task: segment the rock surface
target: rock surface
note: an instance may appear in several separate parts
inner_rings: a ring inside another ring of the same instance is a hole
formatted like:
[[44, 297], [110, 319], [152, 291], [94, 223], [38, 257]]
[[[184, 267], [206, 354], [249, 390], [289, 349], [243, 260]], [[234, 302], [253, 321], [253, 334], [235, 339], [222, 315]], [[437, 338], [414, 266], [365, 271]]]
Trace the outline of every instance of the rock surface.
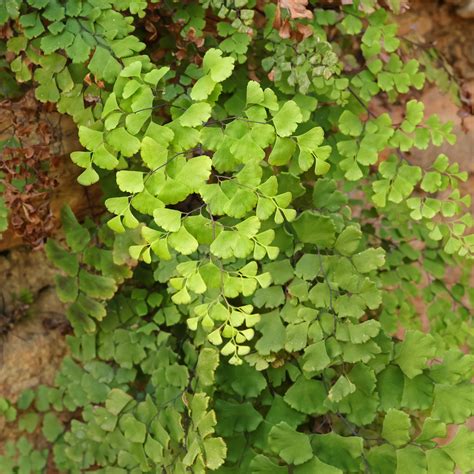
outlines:
[[[32, 298], [32, 303], [19, 312], [10, 330], [0, 338], [0, 396], [15, 401], [21, 392], [26, 389], [36, 387], [41, 384], [51, 384], [58, 368], [67, 351], [65, 339], [59, 328], [66, 323], [63, 306], [56, 297], [54, 286], [55, 269], [51, 267], [43, 252], [31, 252], [23, 247], [0, 255], [0, 328], [21, 304], [18, 301], [18, 296], [27, 292]], [[0, 449], [6, 440], [16, 436], [4, 427], [4, 419], [0, 416]]]

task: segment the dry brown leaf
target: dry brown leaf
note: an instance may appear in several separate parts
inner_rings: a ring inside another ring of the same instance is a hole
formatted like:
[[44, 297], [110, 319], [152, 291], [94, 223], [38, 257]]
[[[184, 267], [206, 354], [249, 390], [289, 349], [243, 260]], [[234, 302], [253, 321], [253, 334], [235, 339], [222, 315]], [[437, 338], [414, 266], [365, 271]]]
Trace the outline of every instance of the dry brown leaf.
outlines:
[[299, 23], [298, 23], [296, 27], [298, 32], [301, 37], [302, 38], [298, 38], [298, 41], [301, 41], [309, 37], [313, 34], [313, 27], [310, 25]]
[[313, 19], [313, 13], [307, 8], [308, 0], [279, 0], [279, 6], [289, 10], [291, 18], [295, 19], [296, 18], [302, 18]]
[[279, 29], [279, 35], [282, 39], [286, 39], [290, 38], [291, 34], [291, 28], [290, 24], [288, 20], [285, 20], [281, 25]]

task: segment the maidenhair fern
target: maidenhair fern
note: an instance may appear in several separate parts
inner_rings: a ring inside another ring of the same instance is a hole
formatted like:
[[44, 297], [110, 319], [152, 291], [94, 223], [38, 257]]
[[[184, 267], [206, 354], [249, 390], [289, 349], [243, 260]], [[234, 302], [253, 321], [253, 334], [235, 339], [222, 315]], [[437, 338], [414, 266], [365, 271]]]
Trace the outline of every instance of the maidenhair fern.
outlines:
[[[472, 415], [472, 358], [460, 350], [468, 344], [473, 293], [468, 284], [474, 246], [469, 200], [457, 187], [467, 176], [445, 156], [429, 148], [433, 163], [425, 169], [413, 163], [409, 152], [455, 141], [450, 127], [435, 116], [425, 117], [423, 104], [409, 94], [424, 87], [425, 75], [418, 62], [401, 55], [396, 26], [375, 0], [362, 0], [340, 7], [318, 2], [191, 1], [150, 3], [134, 0], [14, 0], [0, 6], [0, 21], [8, 22], [14, 34], [8, 41], [10, 65], [19, 81], [32, 81], [38, 100], [51, 102], [75, 120], [83, 149], [70, 157], [83, 170], [78, 179], [82, 185], [102, 184], [107, 212], [102, 223], [79, 224], [68, 207], [62, 213], [65, 242], [49, 240], [45, 251], [58, 268], [57, 289], [75, 333], [69, 339], [70, 350], [52, 386], [25, 391], [16, 404], [1, 400], [0, 411], [28, 434], [40, 426], [49, 448], [38, 451], [24, 438], [8, 446], [0, 460], [1, 472], [45, 472], [51, 464], [61, 472], [156, 473], [404, 473], [470, 472], [472, 436], [463, 424]], [[377, 96], [405, 106], [400, 124], [387, 113], [374, 113], [370, 101]], [[423, 298], [431, 330], [421, 331], [417, 299]], [[452, 423], [461, 426], [449, 444], [440, 444]], [[444, 276], [453, 267], [461, 268], [454, 284]], [[144, 37], [155, 28], [155, 42]], [[396, 11], [401, 2], [386, 2]]]

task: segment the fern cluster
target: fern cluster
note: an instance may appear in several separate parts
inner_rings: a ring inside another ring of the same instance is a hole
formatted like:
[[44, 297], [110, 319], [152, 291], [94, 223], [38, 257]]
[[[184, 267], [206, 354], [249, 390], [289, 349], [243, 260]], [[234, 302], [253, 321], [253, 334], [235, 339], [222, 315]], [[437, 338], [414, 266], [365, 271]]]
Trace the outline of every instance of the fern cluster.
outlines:
[[[101, 183], [107, 210], [103, 223], [78, 222], [69, 208], [62, 213], [65, 242], [48, 241], [45, 252], [58, 269], [57, 289], [75, 333], [67, 339], [71, 350], [52, 386], [25, 391], [16, 403], [0, 399], [0, 412], [28, 434], [40, 427], [50, 449], [36, 449], [25, 437], [7, 447], [0, 459], [1, 472], [46, 472], [52, 464], [61, 472], [146, 473], [384, 473], [451, 473], [472, 470], [472, 435], [463, 424], [472, 414], [472, 357], [460, 350], [470, 343], [470, 318], [474, 294], [468, 282], [474, 248], [469, 200], [457, 187], [467, 176], [443, 154], [434, 155], [429, 169], [413, 164], [409, 151], [455, 142], [450, 126], [436, 116], [424, 117], [424, 106], [409, 93], [423, 88], [426, 73], [415, 59], [407, 59], [387, 11], [374, 0], [362, 0], [340, 7], [322, 2], [191, 1], [150, 3], [139, 0], [9, 0], [0, 7], [0, 22], [7, 22], [14, 33], [7, 43], [10, 65], [18, 81], [32, 81], [38, 100], [52, 102], [77, 123], [82, 149], [70, 157], [83, 171], [77, 180], [85, 186]], [[405, 105], [403, 121], [395, 124], [388, 113], [374, 114], [369, 104], [378, 97]], [[157, 18], [158, 39], [148, 44], [141, 24], [149, 17]], [[429, 332], [421, 331], [418, 300], [422, 300], [429, 317]], [[461, 426], [449, 444], [440, 443], [452, 423]], [[454, 267], [462, 269], [455, 284], [445, 276]], [[183, 44], [187, 55], [174, 56], [176, 43]], [[393, 0], [387, 4], [396, 10], [401, 2]]]

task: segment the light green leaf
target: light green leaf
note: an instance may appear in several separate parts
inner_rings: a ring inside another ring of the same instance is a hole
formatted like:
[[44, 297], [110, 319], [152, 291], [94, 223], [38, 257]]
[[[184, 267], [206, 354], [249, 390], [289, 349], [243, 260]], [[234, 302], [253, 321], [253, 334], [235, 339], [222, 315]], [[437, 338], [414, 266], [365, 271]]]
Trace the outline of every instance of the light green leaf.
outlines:
[[305, 211], [299, 215], [291, 224], [301, 242], [314, 244], [324, 248], [330, 247], [335, 243], [336, 232], [335, 225], [330, 217], [321, 215], [313, 211]]
[[315, 456], [313, 459], [295, 468], [294, 471], [295, 474], [343, 474], [343, 471], [329, 464], [324, 463]]
[[170, 246], [180, 253], [184, 255], [189, 255], [196, 251], [198, 247], [198, 241], [188, 232], [184, 226], [181, 226], [179, 230], [169, 236], [168, 241]]
[[104, 80], [110, 83], [114, 82], [120, 72], [122, 68], [120, 64], [114, 56], [106, 48], [98, 46], [95, 50], [94, 54], [91, 60], [88, 65], [88, 68], [92, 73], [96, 77]]
[[255, 431], [261, 423], [263, 419], [259, 412], [254, 408], [250, 402], [240, 403], [221, 400], [217, 400], [215, 404], [216, 411], [218, 422], [217, 433], [227, 436], [233, 435], [236, 433]]
[[350, 394], [355, 392], [356, 388], [354, 384], [345, 376], [340, 376], [336, 382], [329, 391], [328, 395], [328, 399], [333, 402], [337, 403]]
[[78, 295], [78, 286], [77, 279], [69, 276], [56, 275], [55, 278], [56, 290], [58, 297], [61, 302], [71, 302], [75, 301]]
[[320, 371], [327, 367], [331, 363], [327, 351], [326, 346], [324, 341], [320, 341], [310, 345], [305, 349], [303, 359], [303, 370], [310, 372], [316, 371]]
[[[308, 332], [309, 322], [307, 321], [302, 323], [290, 324], [286, 327], [286, 335], [285, 350], [289, 352], [294, 352], [299, 351], [305, 348], [307, 343], [308, 337]], [[293, 295], [293, 288], [291, 288]]]
[[46, 254], [49, 260], [56, 266], [62, 270], [69, 275], [74, 276], [78, 274], [79, 264], [76, 256], [69, 253], [54, 240], [49, 238], [45, 246]]
[[271, 429], [269, 435], [269, 447], [286, 462], [290, 464], [298, 465], [307, 461], [313, 457], [313, 452], [307, 435], [295, 431], [290, 425], [285, 422], [280, 422]]
[[315, 416], [321, 415], [327, 412], [327, 408], [324, 406], [324, 402], [327, 396], [327, 392], [322, 381], [317, 380], [307, 379], [303, 376], [300, 376], [297, 380], [287, 391], [283, 399], [293, 408], [303, 413]]
[[363, 438], [354, 436], [342, 436], [333, 432], [323, 435], [313, 435], [311, 442], [314, 451], [320, 460], [326, 463], [341, 469], [344, 473], [349, 472], [360, 472], [362, 460], [361, 456], [363, 449]]
[[37, 426], [40, 419], [39, 415], [36, 413], [26, 413], [22, 415], [21, 416], [18, 421], [18, 426], [21, 431], [25, 431], [28, 433], [33, 433], [35, 430]]
[[437, 448], [426, 451], [427, 470], [428, 474], [452, 474], [455, 470], [455, 464], [448, 454], [447, 454], [442, 450], [437, 447]]
[[411, 427], [410, 417], [406, 413], [396, 409], [389, 409], [384, 419], [382, 431], [382, 436], [390, 443], [397, 447], [405, 445], [410, 439], [410, 435], [409, 431]]
[[422, 373], [422, 372], [427, 366], [427, 361], [434, 356], [436, 349], [435, 341], [431, 335], [417, 331], [411, 330], [406, 333], [404, 340], [397, 345], [395, 351], [395, 356], [394, 360], [400, 367], [407, 377], [412, 378]]
[[94, 151], [92, 159], [94, 164], [100, 168], [108, 170], [114, 169], [118, 164], [118, 160], [115, 155], [108, 150], [104, 144], [102, 144]]
[[219, 352], [212, 348], [204, 348], [200, 351], [196, 368], [196, 373], [199, 383], [205, 386], [212, 386], [214, 382], [215, 378], [215, 372], [219, 364]]
[[102, 111], [102, 118], [103, 118], [107, 117], [110, 113], [116, 111], [120, 111], [120, 108], [117, 102], [117, 98], [115, 93], [113, 92], [112, 92], [107, 99], [104, 105], [104, 107]]
[[390, 365], [378, 374], [377, 388], [380, 398], [380, 405], [383, 410], [386, 411], [391, 408], [400, 408], [403, 393], [404, 383], [404, 377], [403, 373], [399, 367], [394, 365]]
[[361, 230], [356, 226], [352, 225], [345, 228], [339, 235], [336, 240], [335, 245], [336, 250], [343, 255], [348, 256], [352, 255], [357, 249], [361, 240], [362, 236]]
[[444, 384], [436, 384], [434, 392], [434, 401], [432, 413], [432, 417], [437, 418], [447, 423], [452, 423], [461, 424], [472, 415], [474, 408], [474, 391], [471, 383], [454, 385]]
[[260, 105], [264, 100], [264, 93], [259, 83], [252, 80], [247, 83], [246, 97], [246, 101], [247, 105], [255, 104]]
[[199, 102], [191, 105], [178, 119], [180, 124], [187, 127], [195, 127], [203, 125], [211, 116], [211, 105], [205, 102]]
[[322, 143], [324, 139], [324, 130], [320, 127], [315, 127], [303, 134], [296, 137], [296, 139], [300, 148], [312, 153], [316, 151], [316, 150]]
[[276, 129], [277, 133], [280, 137], [287, 137], [294, 133], [299, 123], [301, 123], [303, 119], [300, 109], [295, 102], [290, 100], [284, 104], [281, 108], [273, 117], [273, 123]]
[[122, 153], [122, 155], [126, 157], [130, 157], [139, 151], [141, 145], [140, 140], [127, 131], [124, 127], [119, 127], [112, 130], [107, 134], [107, 142], [116, 150]]
[[473, 455], [474, 449], [474, 433], [466, 426], [461, 426], [458, 431], [455, 438], [447, 445], [443, 447], [443, 451], [447, 453], [451, 459], [455, 462], [456, 466], [464, 472], [472, 472], [474, 469], [474, 459]]
[[439, 420], [429, 417], [424, 420], [423, 427], [421, 433], [417, 436], [416, 441], [417, 443], [421, 443], [430, 441], [434, 438], [442, 438], [446, 437], [447, 433], [447, 428], [445, 423]]
[[426, 459], [424, 451], [418, 447], [413, 446], [409, 445], [401, 449], [398, 449], [396, 453], [397, 461], [397, 465], [396, 474], [405, 474], [410, 472], [417, 473], [426, 473]]
[[265, 456], [260, 454], [259, 454], [253, 458], [250, 465], [253, 474], [287, 474], [288, 470], [287, 467], [280, 466], [275, 463]]
[[133, 61], [121, 70], [120, 76], [125, 77], [131, 78], [132, 77], [140, 77], [140, 75], [142, 68], [142, 63], [139, 61]]
[[130, 442], [143, 444], [145, 442], [147, 429], [145, 424], [139, 421], [131, 414], [127, 413], [121, 417], [119, 421], [119, 425], [126, 439], [130, 441]]
[[46, 413], [44, 417], [43, 422], [42, 431], [47, 441], [53, 443], [63, 431], [64, 429], [63, 423], [59, 420], [55, 414], [51, 413]]
[[164, 166], [167, 162], [168, 153], [168, 149], [160, 143], [156, 142], [153, 138], [147, 136], [142, 140], [141, 147], [141, 155], [144, 162], [149, 168], [153, 170], [161, 166]]
[[405, 376], [401, 406], [412, 409], [427, 409], [433, 404], [433, 382], [426, 374], [421, 374], [411, 379]]
[[83, 291], [88, 295], [94, 298], [109, 299], [114, 295], [117, 288], [115, 280], [112, 278], [94, 274], [82, 269], [79, 272], [79, 289]]
[[176, 180], [183, 182], [190, 192], [198, 192], [203, 184], [208, 180], [211, 172], [212, 160], [206, 156], [197, 156], [187, 161], [177, 174]]
[[259, 322], [256, 327], [261, 333], [261, 338], [257, 341], [255, 346], [258, 352], [263, 355], [267, 355], [273, 352], [277, 352], [284, 347], [286, 336], [284, 327], [279, 314], [275, 311], [263, 314]]
[[165, 230], [171, 232], [176, 232], [180, 229], [181, 225], [181, 212], [176, 210], [165, 208], [157, 209], [153, 212], [153, 216], [156, 223]]
[[216, 85], [216, 81], [213, 80], [210, 75], [205, 75], [199, 79], [195, 84], [192, 89], [190, 94], [192, 99], [195, 101], [199, 101], [206, 100], [213, 91]]
[[41, 42], [41, 49], [45, 54], [49, 54], [58, 50], [59, 49], [64, 49], [72, 43], [74, 39], [74, 35], [68, 31], [64, 31], [57, 35], [52, 35], [50, 34], [42, 37]]
[[157, 83], [169, 72], [170, 68], [166, 66], [167, 67], [161, 67], [153, 70], [147, 73], [143, 76], [145, 82], [155, 87], [156, 87]]
[[352, 112], [346, 109], [341, 115], [339, 119], [339, 130], [346, 135], [355, 136], [359, 136], [362, 132], [362, 123], [359, 118]]
[[84, 41], [81, 34], [76, 34], [72, 43], [65, 48], [67, 55], [71, 58], [73, 63], [84, 63], [89, 59], [89, 55], [91, 50], [90, 46]]
[[215, 470], [221, 466], [225, 462], [227, 451], [226, 444], [222, 438], [208, 438], [204, 440], [203, 444], [205, 455], [206, 463], [206, 467], [212, 470]]
[[163, 446], [159, 442], [154, 439], [148, 434], [144, 447], [145, 453], [153, 462], [158, 463], [163, 463]]
[[122, 170], [117, 172], [116, 178], [117, 184], [121, 191], [131, 193], [138, 193], [144, 190], [143, 172], [135, 171]]
[[103, 132], [91, 129], [87, 127], [81, 125], [79, 128], [79, 138], [80, 142], [83, 146], [89, 150], [94, 151], [99, 148], [99, 147], [103, 142]]
[[367, 460], [373, 474], [395, 474], [397, 461], [396, 458], [396, 452], [394, 448], [388, 444], [383, 444], [371, 448], [367, 456]]
[[223, 54], [221, 50], [217, 49], [211, 48], [206, 53], [203, 59], [203, 68], [204, 72], [210, 74], [213, 81], [217, 82], [221, 82], [230, 77], [234, 68], [234, 58], [230, 57], [222, 57]]
[[380, 247], [378, 248], [371, 248], [363, 251], [353, 256], [352, 260], [357, 270], [361, 273], [368, 273], [382, 266], [385, 262], [385, 251]]
[[296, 148], [296, 144], [292, 139], [288, 138], [283, 138], [277, 137], [276, 141], [268, 160], [271, 165], [278, 166], [282, 166], [287, 165], [290, 161]]
[[89, 231], [79, 223], [71, 208], [68, 206], [64, 206], [61, 210], [61, 222], [62, 222], [66, 237], [66, 242], [73, 252], [77, 252], [83, 250], [87, 246], [91, 239]]
[[77, 178], [78, 183], [84, 186], [89, 186], [98, 182], [100, 177], [99, 176], [92, 166], [90, 166], [84, 170]]
[[402, 123], [401, 127], [405, 132], [409, 133], [413, 132], [418, 124], [423, 120], [424, 112], [424, 104], [413, 99], [408, 102], [406, 106], [405, 120]]

